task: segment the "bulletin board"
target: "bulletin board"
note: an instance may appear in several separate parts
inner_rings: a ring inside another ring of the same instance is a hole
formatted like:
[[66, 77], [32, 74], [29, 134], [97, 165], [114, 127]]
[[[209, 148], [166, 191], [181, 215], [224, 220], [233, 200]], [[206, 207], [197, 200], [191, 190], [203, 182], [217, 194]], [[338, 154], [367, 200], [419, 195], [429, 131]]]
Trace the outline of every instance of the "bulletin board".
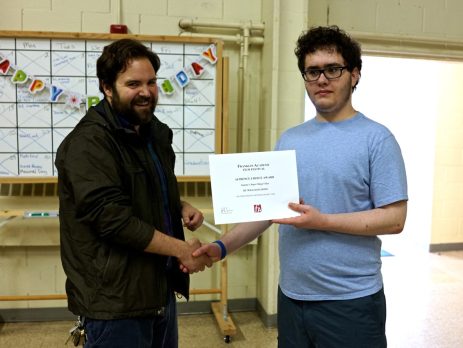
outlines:
[[112, 41], [122, 38], [137, 38], [160, 56], [161, 67], [158, 73], [159, 101], [154, 114], [172, 129], [174, 134], [173, 145], [177, 160], [175, 170], [180, 181], [206, 181], [209, 175], [209, 154], [222, 152], [223, 118], [222, 42], [216, 39], [118, 34], [103, 34], [0, 31], [0, 182], [56, 182], [57, 173], [54, 162], [56, 152], [60, 143], [86, 113], [87, 109], [103, 98], [98, 88], [98, 80], [96, 76], [96, 61], [105, 46]]

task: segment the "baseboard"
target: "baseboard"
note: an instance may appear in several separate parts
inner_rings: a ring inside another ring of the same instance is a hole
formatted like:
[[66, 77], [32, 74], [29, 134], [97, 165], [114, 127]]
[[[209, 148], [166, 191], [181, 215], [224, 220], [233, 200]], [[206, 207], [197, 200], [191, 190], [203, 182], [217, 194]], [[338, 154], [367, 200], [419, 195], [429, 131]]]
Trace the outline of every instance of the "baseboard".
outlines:
[[441, 244], [430, 244], [429, 249], [430, 252], [438, 252], [455, 251], [459, 251], [463, 250], [463, 243], [443, 243]]
[[[177, 306], [177, 310], [179, 315], [199, 314], [205, 314], [212, 313], [211, 308], [211, 301], [196, 301], [192, 302], [180, 302]], [[251, 311], [257, 311], [257, 300], [254, 298], [250, 299], [232, 299], [228, 300], [228, 312]]]
[[[76, 316], [70, 312], [67, 308], [57, 307], [51, 308], [32, 308], [10, 309], [0, 309], [0, 322], [28, 322], [51, 321], [60, 321], [75, 320]], [[211, 308], [211, 301], [196, 301], [192, 302], [179, 302], [177, 308], [179, 315], [202, 314], [212, 313]], [[250, 311], [256, 311], [258, 308], [258, 301], [254, 298], [250, 299], [232, 299], [228, 301], [228, 308], [229, 312]]]
[[60, 321], [75, 320], [76, 316], [71, 313], [67, 308], [59, 307], [54, 307], [52, 308], [31, 308], [9, 309], [0, 309], [0, 322], [30, 322], [53, 321]]
[[277, 325], [277, 314], [267, 314], [267, 313], [262, 306], [258, 300], [257, 303], [257, 311], [261, 320], [266, 327], [276, 327]]

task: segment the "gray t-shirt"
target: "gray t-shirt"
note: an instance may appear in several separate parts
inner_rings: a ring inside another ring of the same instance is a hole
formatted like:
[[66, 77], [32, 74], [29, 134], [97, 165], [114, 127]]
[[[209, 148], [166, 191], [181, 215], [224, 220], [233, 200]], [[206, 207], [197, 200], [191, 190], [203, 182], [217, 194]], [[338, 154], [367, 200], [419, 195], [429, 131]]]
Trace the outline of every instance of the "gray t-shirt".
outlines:
[[[367, 118], [358, 112], [353, 118], [344, 121], [331, 123], [318, 121], [314, 118], [283, 133], [276, 146], [276, 150], [285, 150], [294, 149], [296, 153], [300, 195], [304, 202], [317, 208], [323, 213], [344, 213], [368, 210], [403, 200], [408, 200], [405, 167], [399, 145], [390, 131], [382, 125]], [[301, 300], [340, 300], [357, 298], [375, 293], [382, 288], [381, 261], [380, 254], [382, 241], [376, 236], [357, 236], [326, 231], [299, 229], [289, 225], [279, 225], [280, 274], [280, 286], [284, 294], [291, 298]]]

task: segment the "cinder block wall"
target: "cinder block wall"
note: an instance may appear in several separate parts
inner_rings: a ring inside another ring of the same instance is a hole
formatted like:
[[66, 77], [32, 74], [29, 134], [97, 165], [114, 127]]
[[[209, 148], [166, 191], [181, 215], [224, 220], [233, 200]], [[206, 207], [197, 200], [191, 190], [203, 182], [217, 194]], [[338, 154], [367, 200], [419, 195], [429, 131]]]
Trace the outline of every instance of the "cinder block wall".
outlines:
[[312, 24], [338, 24], [347, 30], [384, 34], [395, 34], [401, 36], [413, 36], [425, 38], [463, 38], [463, 29], [460, 24], [463, 11], [463, 3], [458, 0], [374, 0], [370, 1], [356, 0], [318, 0], [309, 2], [309, 19]]

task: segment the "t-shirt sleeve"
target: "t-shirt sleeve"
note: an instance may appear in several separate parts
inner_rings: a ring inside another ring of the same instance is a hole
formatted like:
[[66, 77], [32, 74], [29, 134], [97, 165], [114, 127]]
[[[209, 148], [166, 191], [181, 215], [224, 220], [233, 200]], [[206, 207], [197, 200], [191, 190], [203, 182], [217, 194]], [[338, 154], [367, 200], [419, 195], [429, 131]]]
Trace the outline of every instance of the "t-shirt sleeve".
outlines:
[[370, 192], [373, 203], [376, 208], [404, 200], [408, 200], [406, 172], [405, 166], [400, 147], [394, 136], [391, 134], [371, 148], [370, 164], [371, 176], [371, 181]]

